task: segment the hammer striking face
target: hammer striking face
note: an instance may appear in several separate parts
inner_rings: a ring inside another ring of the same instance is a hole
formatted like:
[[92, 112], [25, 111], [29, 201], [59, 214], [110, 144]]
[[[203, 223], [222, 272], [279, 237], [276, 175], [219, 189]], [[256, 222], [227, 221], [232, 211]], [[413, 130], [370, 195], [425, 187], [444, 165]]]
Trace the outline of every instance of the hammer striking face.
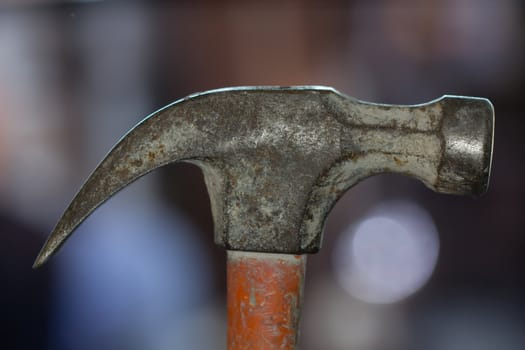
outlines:
[[182, 161], [194, 163], [202, 168], [210, 197], [215, 226], [215, 242], [230, 250], [301, 254], [315, 252], [320, 248], [324, 221], [330, 210], [345, 191], [362, 179], [380, 173], [391, 172], [414, 176], [436, 192], [479, 195], [487, 190], [490, 171], [494, 117], [493, 107], [489, 101], [481, 98], [446, 96], [425, 104], [406, 106], [371, 104], [343, 95], [330, 88], [305, 86], [288, 88], [272, 87], [235, 88], [216, 90], [188, 96], [154, 113], [140, 123], [118, 142], [85, 183], [63, 215], [36, 260], [35, 267], [40, 266], [59, 248], [81, 222], [95, 209], [119, 190], [151, 170], [169, 163]]

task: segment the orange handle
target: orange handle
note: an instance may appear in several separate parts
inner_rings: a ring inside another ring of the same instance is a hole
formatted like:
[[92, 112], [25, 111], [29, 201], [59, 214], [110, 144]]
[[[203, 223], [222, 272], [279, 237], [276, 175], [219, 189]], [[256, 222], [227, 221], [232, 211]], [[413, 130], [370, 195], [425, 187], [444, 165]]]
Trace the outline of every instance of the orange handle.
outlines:
[[271, 350], [276, 349], [293, 350], [297, 348], [300, 313], [303, 286], [306, 263], [306, 255], [295, 255], [228, 251], [227, 274], [228, 350]]

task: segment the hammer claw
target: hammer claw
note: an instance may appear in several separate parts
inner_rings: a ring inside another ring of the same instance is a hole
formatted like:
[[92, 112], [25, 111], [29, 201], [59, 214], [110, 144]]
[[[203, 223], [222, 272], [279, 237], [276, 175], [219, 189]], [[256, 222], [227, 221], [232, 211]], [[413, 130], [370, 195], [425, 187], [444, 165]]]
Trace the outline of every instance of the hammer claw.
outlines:
[[86, 181], [65, 211], [41, 250], [34, 263], [33, 268], [37, 268], [43, 264], [57, 251], [73, 232], [94, 210], [127, 185], [151, 171], [163, 165], [185, 159], [190, 159], [199, 155], [195, 132], [191, 131], [191, 125], [180, 122], [186, 112], [184, 105], [187, 99], [182, 99], [148, 116], [125, 135], [106, 156]]

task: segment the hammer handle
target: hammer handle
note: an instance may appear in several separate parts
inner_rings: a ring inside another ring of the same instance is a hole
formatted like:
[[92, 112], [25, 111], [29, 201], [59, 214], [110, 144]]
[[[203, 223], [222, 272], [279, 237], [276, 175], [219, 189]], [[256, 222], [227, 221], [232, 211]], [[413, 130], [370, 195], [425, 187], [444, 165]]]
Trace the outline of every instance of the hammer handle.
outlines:
[[228, 251], [227, 278], [228, 350], [242, 350], [277, 349], [292, 350], [297, 349], [300, 312], [306, 263], [306, 255], [295, 255]]

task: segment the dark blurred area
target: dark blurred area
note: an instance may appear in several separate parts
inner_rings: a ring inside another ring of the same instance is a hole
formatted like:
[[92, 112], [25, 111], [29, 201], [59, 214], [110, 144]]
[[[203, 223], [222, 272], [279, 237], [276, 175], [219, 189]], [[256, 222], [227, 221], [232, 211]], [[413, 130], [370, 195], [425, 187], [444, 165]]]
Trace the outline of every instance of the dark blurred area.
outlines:
[[213, 226], [208, 198], [200, 169], [190, 165], [174, 165], [159, 169], [118, 194], [88, 219], [52, 262], [36, 272], [30, 269], [41, 245], [79, 186], [111, 147], [132, 126], [154, 110], [191, 93], [220, 87], [244, 85], [329, 85], [348, 95], [375, 103], [417, 104], [448, 94], [489, 97], [496, 109], [495, 145], [491, 185], [485, 197], [471, 198], [435, 194], [415, 180], [386, 174], [369, 179], [349, 191], [333, 210], [326, 225], [324, 246], [320, 253], [309, 257], [301, 338], [301, 349], [525, 350], [525, 192], [519, 181], [524, 178], [525, 124], [522, 95], [525, 90], [525, 6], [518, 0], [269, 1], [180, 2], [176, 1], [12, 1], [0, 1], [0, 322], [2, 349], [225, 349], [225, 252], [213, 245]]

